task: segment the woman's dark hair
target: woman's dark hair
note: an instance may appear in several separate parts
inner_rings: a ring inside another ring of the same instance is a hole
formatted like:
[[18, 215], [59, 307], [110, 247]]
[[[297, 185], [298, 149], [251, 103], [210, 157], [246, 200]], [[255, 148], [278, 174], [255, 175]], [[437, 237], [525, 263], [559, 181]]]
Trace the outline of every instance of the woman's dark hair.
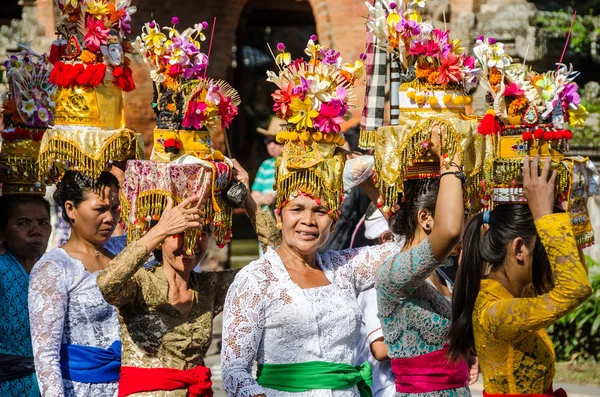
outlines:
[[542, 294], [553, 287], [553, 280], [546, 251], [537, 235], [532, 215], [527, 205], [511, 204], [498, 206], [490, 213], [489, 228], [482, 235], [483, 214], [479, 214], [473, 217], [468, 224], [463, 237], [463, 246], [462, 257], [455, 282], [455, 286], [452, 299], [452, 318], [449, 334], [449, 354], [454, 359], [466, 358], [475, 348], [472, 318], [477, 297], [480, 290], [480, 281], [487, 276], [488, 271], [494, 272], [502, 268], [507, 252], [507, 245], [516, 238], [521, 237], [527, 246], [535, 239], [532, 268], [533, 278], [533, 285], [537, 294]]
[[50, 205], [47, 200], [40, 196], [32, 195], [6, 195], [4, 196], [0, 196], [0, 230], [3, 231], [7, 228], [10, 218], [14, 212], [15, 207], [21, 204], [32, 203], [39, 203], [43, 205], [46, 209], [50, 218]]
[[439, 179], [412, 179], [404, 181], [404, 192], [400, 209], [392, 215], [390, 222], [391, 230], [397, 235], [405, 236], [406, 241], [406, 246], [413, 242], [419, 224], [418, 222], [417, 215], [420, 210], [427, 210], [434, 216], [439, 188]]
[[70, 221], [65, 208], [65, 201], [71, 201], [77, 208], [80, 203], [84, 201], [86, 197], [86, 193], [92, 191], [97, 192], [101, 191], [104, 187], [114, 187], [119, 188], [119, 183], [116, 177], [109, 172], [103, 171], [95, 181], [88, 176], [80, 172], [71, 170], [66, 172], [59, 183], [53, 197], [57, 205], [61, 207], [64, 220]]

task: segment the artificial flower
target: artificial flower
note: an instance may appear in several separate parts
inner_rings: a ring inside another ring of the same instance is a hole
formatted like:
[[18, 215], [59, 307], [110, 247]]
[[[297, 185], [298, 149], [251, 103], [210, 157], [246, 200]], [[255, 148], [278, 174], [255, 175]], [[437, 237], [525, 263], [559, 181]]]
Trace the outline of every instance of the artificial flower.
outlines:
[[572, 110], [576, 110], [581, 102], [581, 98], [578, 92], [578, 87], [576, 83], [569, 83], [564, 86], [563, 90], [559, 93], [559, 98], [569, 106]]
[[160, 55], [164, 52], [163, 44], [168, 40], [165, 34], [159, 31], [155, 24], [146, 24], [143, 29], [145, 30], [144, 35], [142, 35], [144, 43], [149, 50], [153, 50], [156, 55]]
[[276, 57], [276, 64], [280, 66], [281, 67], [289, 65], [291, 62], [291, 54], [288, 52], [280, 52]]
[[170, 55], [164, 57], [169, 60], [169, 64], [174, 65], [181, 65], [185, 66], [185, 65], [189, 64], [189, 59], [185, 51], [181, 48], [173, 47]]
[[186, 113], [182, 121], [182, 126], [186, 128], [192, 127], [197, 130], [200, 130], [203, 126], [207, 118], [206, 109], [207, 111], [207, 104], [204, 102], [190, 102]]
[[452, 53], [450, 53], [447, 58], [443, 59], [440, 66], [438, 70], [439, 74], [438, 78], [436, 82], [438, 84], [445, 86], [451, 82], [458, 83], [462, 78], [462, 74], [460, 68], [460, 58]]
[[108, 15], [110, 12], [107, 6], [107, 4], [102, 1], [94, 0], [86, 0], [85, 4], [86, 8], [85, 11], [87, 14], [94, 15], [96, 19], [101, 20], [103, 19], [103, 15]]
[[232, 104], [232, 98], [223, 96], [220, 101], [218, 106], [219, 114], [221, 117], [222, 128], [228, 128], [233, 120], [233, 119], [238, 113], [238, 108]]
[[290, 108], [293, 112], [293, 116], [287, 120], [296, 125], [296, 130], [299, 131], [304, 129], [313, 127], [313, 119], [319, 115], [319, 112], [313, 109], [312, 100], [307, 96], [304, 100], [296, 97], [292, 98], [290, 105]]
[[426, 44], [425, 45], [424, 51], [425, 51], [424, 55], [430, 57], [436, 57], [440, 52], [440, 47], [438, 43], [436, 41], [432, 40], [428, 40]]
[[524, 113], [526, 108], [528, 104], [527, 99], [523, 97], [519, 97], [511, 102], [509, 106], [508, 113], [509, 116], [520, 116]]
[[506, 96], [519, 97], [524, 95], [524, 91], [515, 83], [511, 83], [507, 86], [506, 86], [504, 91], [503, 96]]
[[38, 107], [36, 112], [35, 115], [35, 121], [37, 126], [47, 126], [51, 117], [51, 115], [49, 111], [44, 107]]
[[314, 124], [321, 132], [329, 134], [333, 132], [335, 133], [342, 131], [340, 126], [344, 121], [344, 117], [345, 111], [341, 102], [336, 100], [329, 103], [323, 103], [317, 116], [314, 120]]
[[28, 100], [22, 101], [21, 110], [26, 113], [28, 117], [31, 117], [34, 113], [36, 109], [36, 105], [36, 104], [34, 100], [32, 99]]
[[569, 118], [569, 125], [573, 127], [584, 127], [586, 118], [589, 114], [584, 106], [580, 104], [576, 110], [569, 108], [568, 112]]
[[306, 95], [311, 98], [314, 108], [318, 109], [320, 104], [323, 102], [328, 102], [331, 98], [330, 89], [331, 83], [325, 79], [321, 79], [319, 75], [315, 75], [307, 80], [307, 90]]
[[88, 50], [93, 52], [97, 52], [100, 50], [100, 46], [106, 44], [106, 39], [110, 30], [105, 26], [105, 22], [90, 16], [86, 17], [86, 25], [87, 31], [84, 37], [84, 43]]
[[293, 85], [290, 81], [285, 83], [283, 83], [280, 89], [275, 91], [272, 95], [274, 102], [273, 110], [282, 118], [286, 118], [291, 114], [288, 114], [292, 111], [288, 108], [293, 96]]
[[557, 87], [555, 83], [549, 76], [544, 74], [536, 81], [535, 86], [541, 90], [541, 94], [542, 98], [546, 101], [550, 101], [555, 96]]
[[347, 63], [343, 65], [343, 69], [351, 74], [354, 80], [358, 79], [363, 75], [364, 71], [363, 67], [365, 67], [361, 59], [355, 61], [354, 65]]
[[335, 50], [328, 48], [321, 48], [320, 52], [322, 57], [322, 62], [325, 64], [332, 65], [336, 65], [338, 62], [339, 57], [340, 59], [340, 53], [335, 51]]
[[398, 24], [396, 24], [395, 28], [397, 32], [402, 33], [406, 36], [417, 36], [422, 32], [417, 22], [411, 20], [407, 20], [402, 18]]

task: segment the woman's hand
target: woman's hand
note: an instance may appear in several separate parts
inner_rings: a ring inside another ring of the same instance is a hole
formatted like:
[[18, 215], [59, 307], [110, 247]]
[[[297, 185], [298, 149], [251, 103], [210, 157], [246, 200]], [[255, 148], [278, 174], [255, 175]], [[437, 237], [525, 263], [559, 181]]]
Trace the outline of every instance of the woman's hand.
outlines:
[[441, 160], [442, 160], [442, 146], [446, 136], [447, 128], [445, 124], [439, 124], [434, 126], [431, 130], [431, 139], [429, 149], [431, 153]]
[[203, 214], [199, 207], [200, 207], [200, 197], [196, 196], [193, 196], [186, 199], [177, 206], [173, 207], [173, 200], [169, 197], [167, 200], [167, 205], [158, 223], [153, 229], [164, 238], [179, 234], [189, 229], [196, 228], [200, 228], [203, 226], [202, 219]]
[[474, 384], [478, 381], [479, 375], [479, 367], [478, 360], [477, 356], [471, 356], [468, 361], [469, 367], [469, 386], [470, 386]]
[[530, 165], [530, 160], [529, 156], [525, 156], [523, 166], [523, 183], [524, 193], [528, 203], [534, 221], [535, 221], [546, 215], [553, 213], [555, 197], [555, 180], [558, 172], [554, 169], [549, 179], [549, 173], [551, 162], [551, 158], [546, 158], [541, 175], [538, 175], [539, 163], [539, 156], [535, 156]]
[[250, 191], [249, 176], [247, 172], [240, 164], [236, 159], [231, 159], [231, 160], [233, 164], [233, 176], [234, 180], [238, 181], [244, 184], [244, 185], [249, 193]]

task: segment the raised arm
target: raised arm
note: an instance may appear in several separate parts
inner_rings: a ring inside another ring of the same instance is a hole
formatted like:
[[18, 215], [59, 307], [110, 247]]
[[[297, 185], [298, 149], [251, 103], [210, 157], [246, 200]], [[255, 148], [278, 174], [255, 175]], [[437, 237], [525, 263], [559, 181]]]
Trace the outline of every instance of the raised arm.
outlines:
[[177, 206], [173, 208], [173, 200], [168, 198], [167, 206], [156, 226], [152, 228], [141, 238], [129, 246], [109, 263], [108, 267], [102, 271], [97, 280], [99, 288], [107, 302], [117, 307], [121, 307], [133, 301], [136, 296], [137, 286], [134, 275], [144, 264], [152, 251], [168, 237], [181, 233], [190, 228], [200, 228], [201, 211], [195, 205], [198, 201], [198, 197], [190, 197]]
[[481, 318], [481, 322], [498, 340], [513, 340], [524, 333], [542, 329], [547, 327], [578, 306], [590, 296], [592, 288], [587, 276], [587, 270], [580, 257], [570, 223], [568, 214], [547, 214], [535, 222], [540, 239], [546, 250], [553, 273], [554, 287], [550, 292], [539, 296], [528, 298], [517, 298], [492, 302], [476, 312]]
[[262, 297], [263, 293], [260, 286], [265, 284], [266, 280], [259, 283], [252, 274], [244, 271], [237, 275], [227, 294], [223, 316], [223, 344], [221, 354], [223, 386], [228, 395], [243, 397], [264, 395], [265, 391], [255, 380], [252, 376], [252, 369], [262, 338], [265, 315]]
[[37, 264], [32, 270], [29, 289], [29, 308], [31, 335], [36, 375], [42, 397], [64, 397], [63, 380], [60, 365], [60, 354], [65, 316], [67, 310], [68, 292], [65, 282], [62, 264], [49, 261], [45, 261]]

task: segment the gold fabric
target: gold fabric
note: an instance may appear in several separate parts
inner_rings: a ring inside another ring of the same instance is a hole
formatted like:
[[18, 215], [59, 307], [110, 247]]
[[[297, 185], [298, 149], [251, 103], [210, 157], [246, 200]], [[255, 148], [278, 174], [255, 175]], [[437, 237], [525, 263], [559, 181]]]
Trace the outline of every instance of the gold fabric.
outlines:
[[369, 150], [374, 148], [376, 142], [377, 130], [367, 130], [361, 129], [360, 131], [358, 147], [360, 148]]
[[[107, 302], [117, 307], [121, 326], [122, 356], [122, 365], [143, 368], [170, 368], [187, 370], [204, 364], [204, 357], [210, 345], [212, 336], [212, 324], [214, 316], [222, 311], [227, 291], [235, 276], [236, 270], [217, 272], [194, 272], [190, 274], [189, 285], [193, 292], [193, 299], [188, 313], [184, 315], [169, 303], [169, 284], [163, 272], [163, 265], [157, 265], [148, 270], [142, 267], [150, 255], [145, 246], [134, 242], [109, 263], [108, 267], [100, 273], [97, 280], [99, 288]], [[184, 397], [188, 395], [187, 389], [174, 391], [157, 391], [145, 393], [137, 393], [132, 396], [173, 397]]]
[[275, 172], [277, 200], [276, 204], [278, 208], [293, 195], [297, 194], [299, 190], [316, 198], [323, 198], [325, 206], [336, 214], [341, 202], [342, 188], [342, 174], [346, 160], [343, 155], [336, 152], [336, 144], [330, 143], [318, 143], [313, 141], [310, 145], [299, 142], [286, 142], [282, 150], [282, 155], [276, 159]]
[[423, 167], [413, 165], [429, 162], [422, 155], [422, 142], [431, 139], [432, 130], [443, 125], [447, 128], [446, 138], [442, 143], [444, 153], [448, 153], [451, 159], [456, 153], [461, 157], [465, 174], [467, 178], [466, 197], [472, 198], [478, 193], [479, 183], [483, 178], [485, 167], [490, 165], [485, 161], [493, 157], [494, 149], [492, 139], [476, 133], [477, 119], [447, 111], [418, 111], [401, 113], [400, 125], [382, 127], [378, 129], [375, 149], [375, 167], [377, 175], [377, 182], [385, 207], [391, 208], [398, 202], [398, 194], [402, 192], [404, 179], [408, 176], [408, 170], [418, 172]]
[[40, 183], [40, 176], [38, 164], [38, 160], [40, 145], [39, 141], [19, 139], [17, 140], [3, 140], [0, 160], [0, 164], [7, 166], [0, 175], [0, 182], [2, 185], [2, 194], [29, 194], [44, 195], [46, 190], [45, 185]]
[[[211, 139], [209, 131], [177, 130], [168, 130], [156, 128], [154, 130], [153, 152], [151, 160], [159, 162], [171, 162], [185, 154], [193, 156], [199, 159], [205, 159], [209, 156], [212, 160], [211, 147]], [[169, 139], [173, 139], [181, 143], [181, 149], [176, 153], [165, 152], [164, 142]]]
[[583, 302], [592, 290], [587, 277], [587, 268], [581, 260], [567, 214], [549, 214], [536, 221], [536, 227], [542, 243], [546, 250], [552, 268], [555, 287], [544, 295], [515, 298], [498, 282], [490, 279], [482, 280], [473, 315], [473, 327], [476, 349], [483, 378], [485, 392], [495, 394], [544, 394], [552, 384], [555, 371], [555, 358], [553, 345], [544, 328], [549, 326]]
[[562, 153], [549, 145], [547, 141], [541, 140], [537, 141], [536, 144], [531, 144], [523, 141], [521, 135], [512, 135], [510, 136], [500, 136], [496, 143], [497, 147], [496, 152], [498, 157], [505, 158], [523, 158], [525, 154], [532, 156], [538, 155], [541, 157], [551, 157], [553, 161], [557, 161], [563, 157]]
[[113, 130], [125, 128], [124, 108], [122, 90], [111, 82], [106, 82], [96, 87], [86, 87], [78, 86], [66, 88], [62, 87], [58, 87], [55, 114], [55, 125], [73, 125], [93, 127], [97, 127], [104, 130]]
[[125, 161], [131, 159], [140, 159], [144, 157], [143, 149], [136, 135], [132, 130], [125, 128], [110, 130], [92, 129], [84, 127], [80, 128], [66, 127], [56, 125], [52, 128], [47, 130], [41, 142], [39, 161], [42, 174], [47, 172], [49, 179], [54, 179], [66, 171], [62, 164], [66, 160], [72, 166], [96, 179], [108, 165], [110, 160], [117, 161]]

